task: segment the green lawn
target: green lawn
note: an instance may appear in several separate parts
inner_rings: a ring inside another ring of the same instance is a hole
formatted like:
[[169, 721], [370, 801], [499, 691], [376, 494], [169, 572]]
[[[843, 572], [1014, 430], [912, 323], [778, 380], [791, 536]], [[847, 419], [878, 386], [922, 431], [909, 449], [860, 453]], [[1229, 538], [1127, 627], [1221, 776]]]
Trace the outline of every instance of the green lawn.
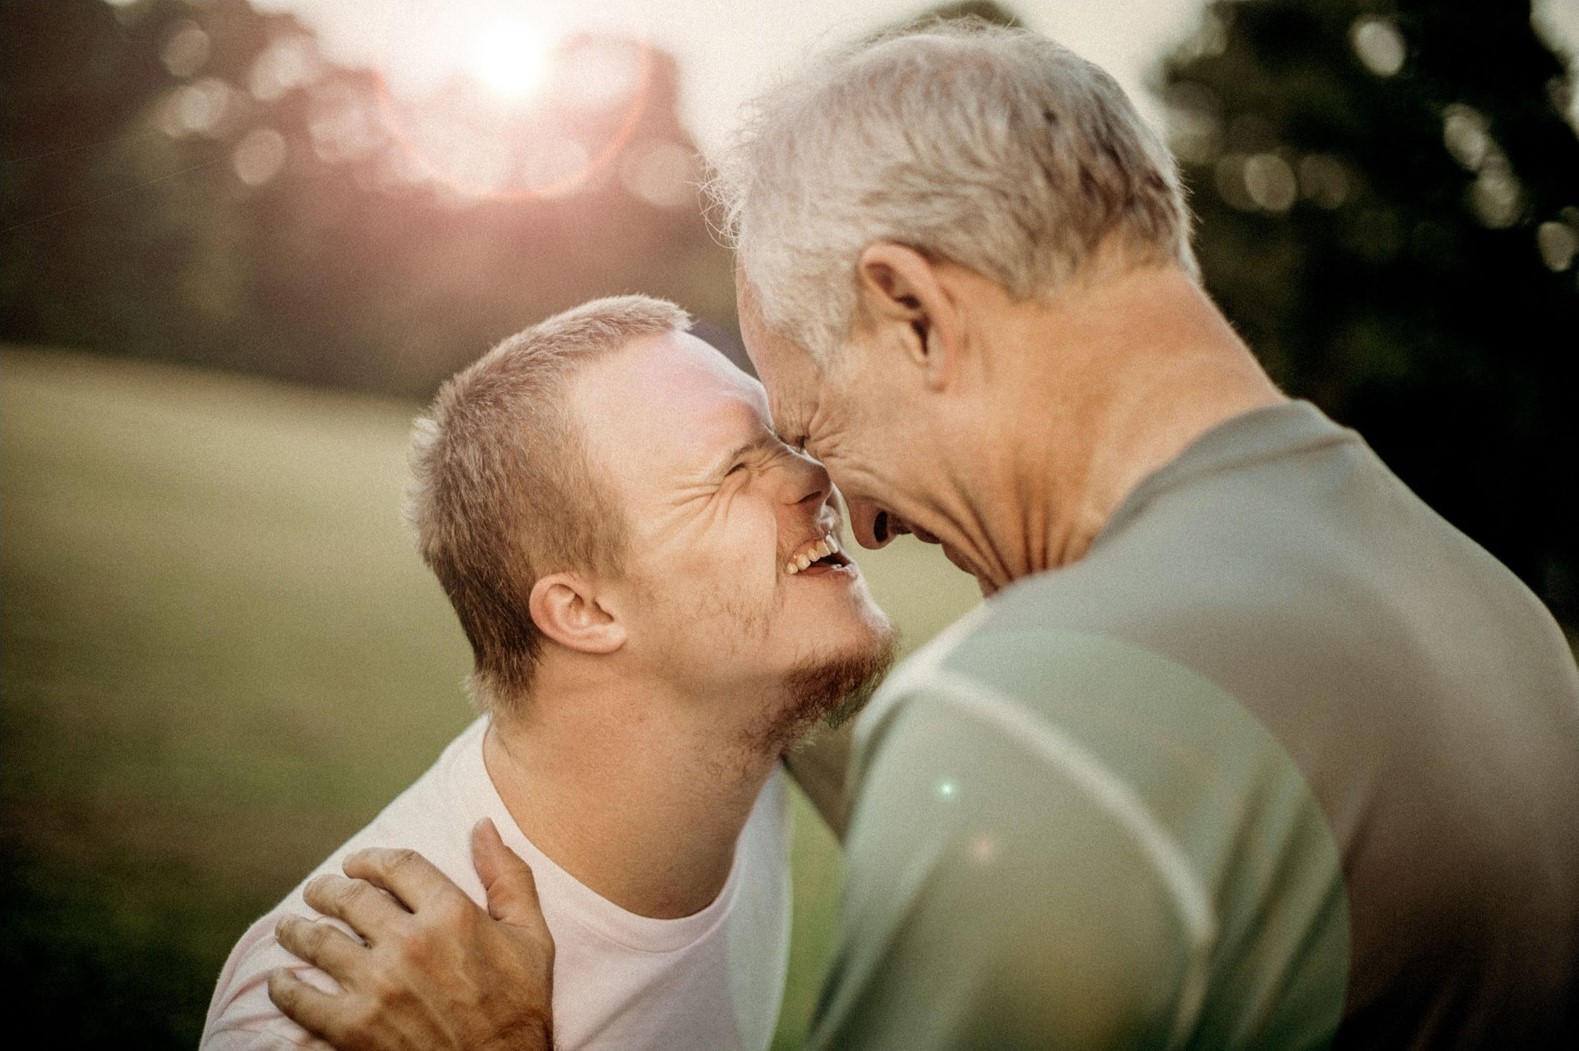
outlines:
[[[441, 594], [417, 558], [397, 517], [411, 404], [289, 387], [234, 376], [9, 347], [0, 356], [0, 877], [0, 955], [12, 998], [57, 1045], [194, 1046], [215, 975], [234, 938], [320, 859], [422, 771], [471, 714], [460, 688], [468, 652]], [[804, 1031], [827, 952], [840, 858], [825, 831], [797, 798], [795, 942], [778, 1046], [795, 1047]], [[974, 584], [918, 545], [904, 543], [862, 559], [875, 590], [914, 646], [975, 602]]]

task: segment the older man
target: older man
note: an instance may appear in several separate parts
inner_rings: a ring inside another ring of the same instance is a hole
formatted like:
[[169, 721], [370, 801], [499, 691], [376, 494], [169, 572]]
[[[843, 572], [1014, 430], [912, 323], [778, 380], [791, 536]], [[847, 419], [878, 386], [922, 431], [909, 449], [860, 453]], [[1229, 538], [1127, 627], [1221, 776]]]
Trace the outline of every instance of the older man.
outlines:
[[[1197, 283], [1174, 163], [1106, 74], [1029, 33], [976, 28], [904, 35], [822, 65], [766, 99], [723, 169], [722, 193], [737, 240], [742, 323], [782, 437], [822, 459], [849, 502], [855, 535], [870, 547], [906, 532], [936, 543], [992, 597], [897, 672], [861, 719], [839, 944], [814, 1038], [821, 1048], [1448, 1048], [1556, 1046], [1573, 1034], [1579, 941], [1579, 671], [1551, 615], [1503, 566], [1425, 507], [1353, 433], [1278, 392]], [[480, 1039], [511, 1015], [448, 983]], [[454, 933], [410, 944], [417, 959], [458, 943]], [[497, 966], [475, 940], [468, 975]], [[401, 969], [372, 968], [398, 989]]]
[[[272, 1007], [264, 987], [272, 970], [295, 963], [302, 995], [335, 987], [294, 961], [273, 938], [278, 919], [316, 904], [345, 911], [374, 947], [403, 914], [392, 899], [335, 876], [348, 853], [372, 845], [419, 849], [480, 902], [506, 845], [531, 861], [552, 944], [539, 928], [521, 946], [550, 958], [560, 992], [552, 1003], [559, 1048], [766, 1048], [773, 1033], [786, 964], [789, 917], [784, 786], [775, 769], [788, 744], [887, 668], [891, 631], [840, 546], [831, 486], [822, 468], [775, 438], [760, 385], [684, 330], [689, 319], [670, 303], [630, 297], [593, 302], [512, 337], [448, 383], [416, 430], [410, 510], [425, 558], [447, 592], [476, 654], [471, 690], [485, 714], [456, 740], [432, 769], [241, 940], [220, 977], [203, 1041], [206, 1048], [296, 1047], [307, 1035]], [[325, 923], [300, 932], [331, 959], [355, 945]], [[474, 875], [468, 833], [484, 872]]]

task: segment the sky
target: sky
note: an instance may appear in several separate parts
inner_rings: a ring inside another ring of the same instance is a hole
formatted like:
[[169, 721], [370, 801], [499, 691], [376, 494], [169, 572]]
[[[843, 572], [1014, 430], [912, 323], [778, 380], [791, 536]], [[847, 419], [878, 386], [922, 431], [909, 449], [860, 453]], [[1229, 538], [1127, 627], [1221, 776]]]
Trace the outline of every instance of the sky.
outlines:
[[[742, 103], [793, 70], [808, 57], [913, 16], [933, 5], [926, 0], [597, 0], [596, 4], [579, 0], [253, 0], [260, 9], [293, 12], [317, 32], [329, 57], [344, 64], [379, 66], [394, 84], [418, 89], [458, 70], [476, 70], [492, 48], [494, 57], [550, 47], [554, 40], [581, 29], [609, 29], [641, 37], [676, 55], [682, 70], [681, 117], [704, 152], [725, 139]], [[1161, 56], [1194, 32], [1205, 0], [1008, 0], [1007, 5], [1031, 28], [1056, 39], [1111, 71], [1153, 123], [1161, 120], [1160, 103], [1147, 91], [1148, 76]], [[1579, 51], [1579, 0], [1534, 0], [1535, 8], [1569, 57]]]
[[[742, 103], [814, 55], [915, 15], [933, 6], [926, 0], [598, 0], [597, 4], [568, 0], [252, 0], [260, 9], [293, 12], [318, 33], [328, 57], [345, 64], [381, 66], [394, 83], [417, 87], [475, 63], [480, 42], [539, 32], [548, 40], [582, 28], [614, 29], [639, 36], [676, 55], [682, 70], [681, 117], [704, 150], [723, 141]], [[1054, 38], [1110, 70], [1152, 120], [1160, 119], [1160, 110], [1144, 91], [1146, 71], [1166, 49], [1190, 36], [1204, 0], [1009, 0], [1008, 6], [1031, 28]]]

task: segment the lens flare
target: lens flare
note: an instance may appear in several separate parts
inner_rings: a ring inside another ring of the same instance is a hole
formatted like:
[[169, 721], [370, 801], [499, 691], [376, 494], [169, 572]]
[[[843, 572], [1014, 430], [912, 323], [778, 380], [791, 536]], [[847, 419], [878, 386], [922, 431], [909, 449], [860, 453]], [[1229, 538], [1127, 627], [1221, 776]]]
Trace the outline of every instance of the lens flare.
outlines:
[[[570, 46], [544, 55], [548, 79], [530, 105], [514, 105], [492, 114], [454, 110], [441, 121], [431, 102], [408, 104], [398, 101], [381, 75], [375, 73], [375, 97], [389, 133], [411, 163], [428, 178], [469, 199], [514, 200], [561, 197], [576, 192], [621, 154], [646, 111], [654, 70], [651, 46], [640, 40], [625, 40], [618, 43], [626, 51], [634, 71], [613, 98], [589, 97], [572, 73], [595, 57], [596, 48]], [[592, 112], [602, 114], [588, 126], [599, 129], [589, 134], [574, 131], [563, 124], [566, 117], [578, 111], [575, 101], [594, 104]], [[475, 140], [498, 164], [476, 164], [478, 150], [458, 149], [452, 140], [458, 138]], [[552, 119], [546, 126], [540, 120], [546, 113]], [[578, 99], [559, 97], [568, 91]]]
[[552, 43], [545, 33], [532, 24], [524, 22], [508, 22], [493, 25], [478, 35], [472, 47], [469, 69], [472, 76], [481, 85], [505, 101], [520, 102], [531, 96], [543, 83], [548, 72]]

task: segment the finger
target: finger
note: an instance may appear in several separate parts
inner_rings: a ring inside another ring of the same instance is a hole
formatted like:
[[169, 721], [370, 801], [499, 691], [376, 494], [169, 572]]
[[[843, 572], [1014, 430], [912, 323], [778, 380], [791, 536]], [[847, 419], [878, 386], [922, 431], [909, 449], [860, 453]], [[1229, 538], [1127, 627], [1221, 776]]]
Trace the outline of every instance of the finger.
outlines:
[[435, 866], [419, 853], [406, 849], [368, 848], [353, 853], [345, 859], [342, 868], [347, 875], [367, 882], [386, 891], [412, 912], [458, 898], [469, 903], [463, 892]]
[[288, 916], [281, 919], [276, 926], [275, 937], [281, 946], [305, 962], [318, 968], [345, 985], [348, 975], [368, 949], [327, 922], [316, 922], [300, 917]]
[[410, 914], [388, 894], [365, 881], [327, 874], [311, 879], [303, 889], [303, 896], [308, 905], [327, 916], [341, 919], [370, 944], [390, 935]]
[[327, 1039], [335, 1018], [336, 997], [321, 991], [285, 969], [277, 969], [268, 976], [268, 997], [281, 1012], [310, 1033]]
[[493, 822], [485, 818], [474, 826], [471, 836], [474, 865], [485, 889], [489, 914], [495, 919], [511, 925], [525, 927], [545, 927], [533, 872], [523, 860], [504, 844]]

